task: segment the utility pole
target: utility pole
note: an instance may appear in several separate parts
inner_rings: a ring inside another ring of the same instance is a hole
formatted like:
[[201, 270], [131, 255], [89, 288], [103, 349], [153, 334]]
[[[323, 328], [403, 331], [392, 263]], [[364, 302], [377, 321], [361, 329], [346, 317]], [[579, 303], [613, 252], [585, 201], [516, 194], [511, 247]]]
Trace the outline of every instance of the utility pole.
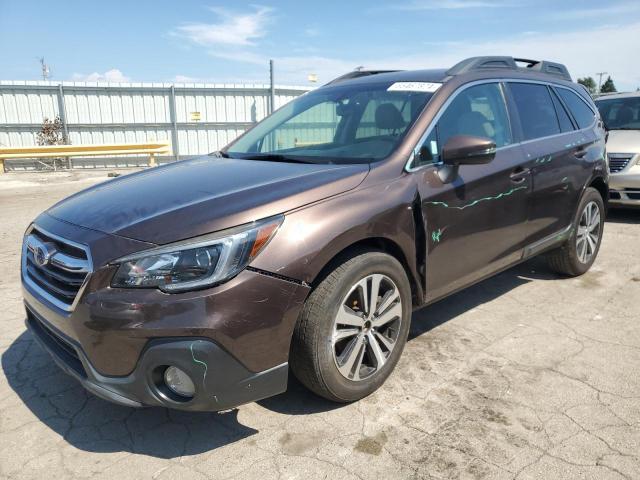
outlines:
[[41, 66], [41, 71], [42, 79], [46, 81], [49, 77], [50, 71], [49, 66], [45, 63], [45, 59], [46, 58], [42, 57], [39, 59]]
[[274, 61], [272, 58], [269, 62], [270, 68], [270, 113], [273, 113], [275, 110], [275, 94], [274, 65]]
[[599, 76], [598, 86], [598, 90], [597, 93], [600, 93], [601, 88], [602, 80], [603, 75], [607, 75], [609, 73], [607, 72], [598, 72], [595, 74]]

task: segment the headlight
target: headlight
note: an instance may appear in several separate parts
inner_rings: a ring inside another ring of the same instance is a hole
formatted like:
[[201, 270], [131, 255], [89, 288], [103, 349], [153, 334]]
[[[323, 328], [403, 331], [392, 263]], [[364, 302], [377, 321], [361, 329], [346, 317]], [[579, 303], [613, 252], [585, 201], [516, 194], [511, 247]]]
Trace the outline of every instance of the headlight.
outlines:
[[113, 263], [120, 265], [111, 282], [111, 287], [126, 288], [158, 288], [167, 292], [175, 292], [206, 287], [227, 280], [242, 271], [271, 239], [282, 222], [284, 217], [281, 215], [220, 232], [175, 243], [120, 258]]

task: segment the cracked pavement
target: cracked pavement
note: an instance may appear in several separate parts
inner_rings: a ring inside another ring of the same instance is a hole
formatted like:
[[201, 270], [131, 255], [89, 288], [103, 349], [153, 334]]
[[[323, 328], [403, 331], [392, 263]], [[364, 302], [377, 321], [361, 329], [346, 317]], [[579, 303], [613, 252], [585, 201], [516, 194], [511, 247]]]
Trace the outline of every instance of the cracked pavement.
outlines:
[[0, 478], [20, 478], [285, 479], [343, 478], [348, 479], [442, 478], [479, 479], [640, 479], [640, 211], [613, 211], [606, 225], [602, 248], [593, 269], [581, 278], [559, 279], [537, 258], [413, 314], [410, 340], [395, 372], [377, 393], [352, 405], [335, 405], [311, 395], [292, 379], [288, 393], [222, 413], [188, 413], [157, 408], [129, 409], [108, 403], [84, 391], [77, 382], [60, 371], [25, 331], [19, 280], [20, 243], [24, 229], [37, 214], [56, 201], [95, 182], [107, 180], [104, 171], [47, 174], [7, 174], [0, 177], [0, 242], [0, 302], [2, 306], [0, 403]]

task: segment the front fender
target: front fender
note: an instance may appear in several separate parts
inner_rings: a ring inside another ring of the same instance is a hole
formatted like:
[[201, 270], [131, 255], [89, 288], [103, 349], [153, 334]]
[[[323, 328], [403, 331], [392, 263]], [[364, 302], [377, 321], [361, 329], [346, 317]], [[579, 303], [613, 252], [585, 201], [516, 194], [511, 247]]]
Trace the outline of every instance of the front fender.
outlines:
[[326, 265], [339, 254], [351, 246], [368, 239], [380, 239], [395, 244], [402, 253], [412, 284], [421, 286], [416, 263], [416, 238], [413, 205], [416, 194], [416, 187], [410, 175], [404, 175], [388, 183], [358, 189], [288, 213], [276, 236], [252, 263], [251, 267], [312, 284]]

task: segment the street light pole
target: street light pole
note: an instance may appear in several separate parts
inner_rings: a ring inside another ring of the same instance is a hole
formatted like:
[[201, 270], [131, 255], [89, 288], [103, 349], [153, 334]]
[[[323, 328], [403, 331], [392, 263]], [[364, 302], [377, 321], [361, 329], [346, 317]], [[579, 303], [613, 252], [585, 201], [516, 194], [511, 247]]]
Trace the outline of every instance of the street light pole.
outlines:
[[597, 93], [600, 93], [602, 83], [602, 79], [603, 75], [605, 75], [609, 73], [607, 72], [598, 72], [595, 74], [599, 76], [598, 89]]
[[268, 113], [273, 113], [275, 110], [275, 94], [274, 71], [274, 61], [272, 58], [269, 62], [270, 66], [270, 112]]

